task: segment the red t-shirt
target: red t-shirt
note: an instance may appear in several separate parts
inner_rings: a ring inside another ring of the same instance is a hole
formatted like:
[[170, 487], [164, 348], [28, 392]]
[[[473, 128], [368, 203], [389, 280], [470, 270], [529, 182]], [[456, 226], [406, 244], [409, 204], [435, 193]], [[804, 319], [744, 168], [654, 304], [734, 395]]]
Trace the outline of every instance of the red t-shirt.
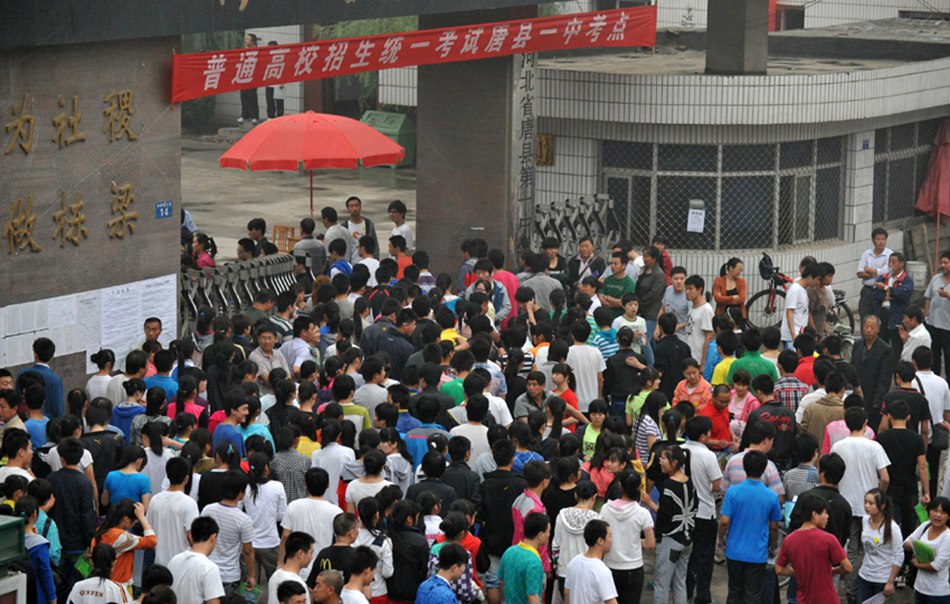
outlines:
[[785, 538], [776, 563], [783, 566], [791, 565], [794, 569], [797, 585], [797, 595], [799, 604], [822, 604], [838, 601], [838, 596], [834, 586], [831, 569], [846, 558], [846, 553], [834, 536], [818, 528], [807, 530], [797, 530]]
[[403, 274], [406, 267], [412, 264], [412, 259], [409, 255], [405, 255], [400, 257], [396, 258], [396, 260], [398, 267], [398, 271], [396, 277], [397, 280], [403, 278]]
[[817, 357], [811, 356], [801, 358], [797, 367], [794, 373], [795, 377], [804, 383], [809, 386], [813, 386], [815, 382], [814, 371], [814, 363]]
[[[707, 403], [698, 409], [697, 416], [704, 416], [710, 418], [712, 422], [712, 428], [710, 436], [710, 440], [716, 440], [731, 441], [732, 437], [730, 429], [730, 420], [728, 407], [723, 408], [720, 412], [713, 403]], [[712, 449], [716, 451], [721, 449]]]
[[[553, 396], [558, 396], [564, 400], [566, 404], [572, 407], [576, 410], [579, 410], [579, 404], [575, 393], [569, 388], [563, 393], [558, 395], [556, 391], [552, 391]], [[572, 424], [563, 427], [572, 433], [576, 433], [576, 425]], [[565, 412], [563, 419], [567, 419], [572, 416]]]

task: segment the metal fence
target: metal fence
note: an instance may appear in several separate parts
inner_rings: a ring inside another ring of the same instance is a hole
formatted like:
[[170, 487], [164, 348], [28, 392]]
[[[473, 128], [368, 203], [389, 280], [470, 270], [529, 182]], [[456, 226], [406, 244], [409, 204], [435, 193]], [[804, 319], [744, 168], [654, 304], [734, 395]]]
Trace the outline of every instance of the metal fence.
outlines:
[[936, 119], [875, 130], [875, 147], [873, 223], [882, 223], [912, 217], [919, 190], [926, 176], [934, 140], [942, 120]]
[[[647, 243], [655, 233], [664, 236], [671, 248], [705, 250], [772, 249], [782, 246], [841, 238], [844, 177], [843, 166], [843, 138], [832, 138], [775, 144], [697, 145], [602, 141], [600, 188], [613, 202], [616, 231], [637, 243]], [[690, 208], [705, 210], [701, 232], [694, 232], [687, 228]]]
[[561, 243], [560, 253], [567, 258], [576, 255], [579, 240], [583, 237], [589, 237], [593, 240], [595, 249], [608, 250], [613, 243], [623, 237], [614, 202], [608, 195], [589, 196], [548, 203], [538, 203], [535, 207], [533, 216], [529, 223], [530, 233], [527, 243], [528, 248], [536, 251], [541, 249], [541, 242], [546, 237], [556, 237]]
[[253, 303], [254, 297], [261, 289], [269, 289], [277, 293], [290, 289], [296, 283], [293, 272], [294, 258], [289, 254], [279, 254], [241, 262], [231, 262], [212, 268], [184, 271], [180, 280], [179, 333], [182, 337], [194, 332], [198, 309], [203, 306], [211, 306], [218, 314], [231, 315], [247, 310]]

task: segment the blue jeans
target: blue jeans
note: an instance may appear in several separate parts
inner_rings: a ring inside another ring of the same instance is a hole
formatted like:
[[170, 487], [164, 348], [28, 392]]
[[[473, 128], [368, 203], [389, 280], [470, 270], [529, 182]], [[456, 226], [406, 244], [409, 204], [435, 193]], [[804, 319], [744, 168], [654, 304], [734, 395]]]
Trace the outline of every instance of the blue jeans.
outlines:
[[859, 576], [858, 579], [858, 597], [857, 602], [863, 602], [877, 594], [883, 592], [886, 583], [879, 583], [867, 581]]
[[653, 342], [653, 335], [657, 325], [657, 320], [646, 320], [647, 345], [643, 347], [642, 352], [647, 361], [647, 365], [652, 366], [654, 365], [655, 359], [652, 346]]
[[950, 595], [932, 596], [925, 595], [915, 591], [915, 604], [950, 604]]

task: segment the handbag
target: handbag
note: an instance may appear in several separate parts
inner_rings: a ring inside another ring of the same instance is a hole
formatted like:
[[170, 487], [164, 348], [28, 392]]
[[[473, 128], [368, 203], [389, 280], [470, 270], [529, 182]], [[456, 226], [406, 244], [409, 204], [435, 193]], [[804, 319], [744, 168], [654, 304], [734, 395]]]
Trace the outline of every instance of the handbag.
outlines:
[[[934, 421], [932, 425], [931, 438], [930, 446], [934, 449], [940, 451], [947, 450], [950, 445], [950, 432], [941, 424]], [[926, 396], [922, 383], [919, 377], [914, 377], [919, 391], [922, 396]]]

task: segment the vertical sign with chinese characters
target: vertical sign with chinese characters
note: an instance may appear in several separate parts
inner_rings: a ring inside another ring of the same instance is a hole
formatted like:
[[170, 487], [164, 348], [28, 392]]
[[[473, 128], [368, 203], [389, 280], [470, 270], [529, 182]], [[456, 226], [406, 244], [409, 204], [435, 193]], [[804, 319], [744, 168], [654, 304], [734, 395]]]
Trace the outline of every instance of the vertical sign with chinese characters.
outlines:
[[515, 248], [524, 249], [528, 243], [526, 238], [530, 236], [530, 226], [534, 208], [536, 169], [535, 145], [537, 128], [535, 105], [537, 94], [537, 80], [536, 55], [530, 53], [514, 57], [513, 69], [512, 138], [512, 153], [513, 163], [512, 170], [513, 184], [512, 188], [513, 202], [510, 206], [512, 214], [511, 218], [512, 232], [516, 234]]

